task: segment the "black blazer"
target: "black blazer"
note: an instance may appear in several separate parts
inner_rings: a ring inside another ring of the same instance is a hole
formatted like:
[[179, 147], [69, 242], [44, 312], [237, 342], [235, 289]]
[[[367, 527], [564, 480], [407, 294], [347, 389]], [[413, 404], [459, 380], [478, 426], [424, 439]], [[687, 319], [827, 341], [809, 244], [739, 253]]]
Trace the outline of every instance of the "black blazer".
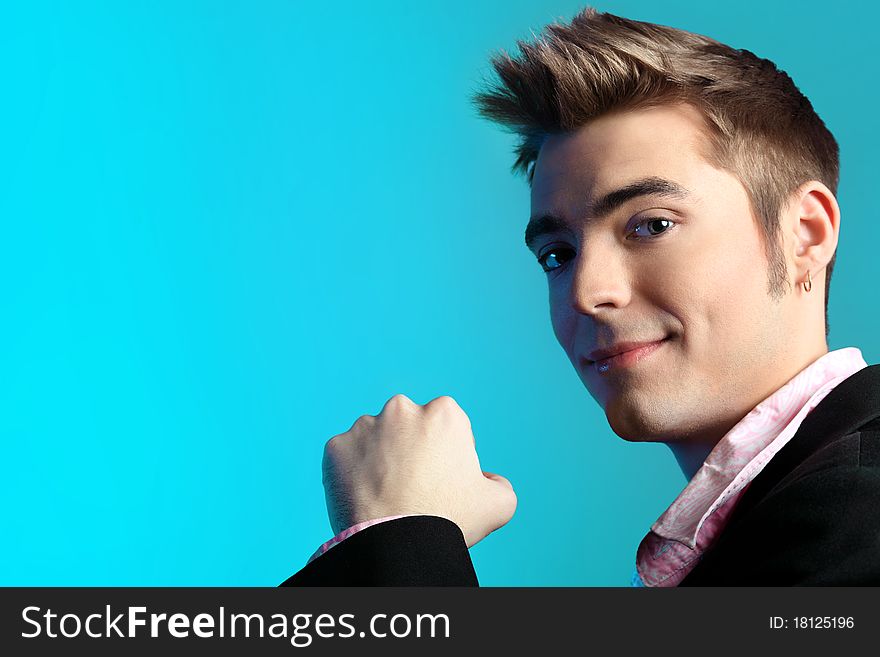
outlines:
[[[880, 365], [870, 365], [842, 381], [806, 416], [796, 433], [753, 480], [739, 500], [721, 536], [679, 586], [705, 586], [880, 585]], [[452, 521], [434, 516], [414, 516], [381, 523], [354, 534], [283, 582], [281, 586], [479, 586], [461, 529]]]

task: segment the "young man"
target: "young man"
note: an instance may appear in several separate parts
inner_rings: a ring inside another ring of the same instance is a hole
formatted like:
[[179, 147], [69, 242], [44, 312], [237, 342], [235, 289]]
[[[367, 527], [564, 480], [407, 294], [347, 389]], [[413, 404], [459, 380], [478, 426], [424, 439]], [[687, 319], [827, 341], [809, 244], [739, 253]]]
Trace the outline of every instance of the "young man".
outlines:
[[[547, 274], [553, 331], [589, 392], [604, 410], [613, 431], [625, 440], [663, 442], [670, 447], [690, 482], [646, 535], [636, 554], [635, 585], [880, 585], [880, 366], [867, 366], [856, 347], [827, 351], [827, 298], [839, 232], [838, 149], [833, 137], [788, 76], [770, 62], [702, 36], [585, 9], [567, 25], [551, 24], [536, 44], [519, 43], [521, 57], [503, 54], [492, 61], [501, 83], [476, 97], [480, 112], [520, 135], [514, 170], [528, 174], [533, 205], [525, 242]], [[421, 406], [397, 394], [377, 416], [364, 416], [325, 446], [324, 481], [332, 527], [338, 534], [284, 585], [477, 585], [467, 549], [513, 517], [517, 499], [506, 478], [481, 471], [467, 415], [447, 396]]]

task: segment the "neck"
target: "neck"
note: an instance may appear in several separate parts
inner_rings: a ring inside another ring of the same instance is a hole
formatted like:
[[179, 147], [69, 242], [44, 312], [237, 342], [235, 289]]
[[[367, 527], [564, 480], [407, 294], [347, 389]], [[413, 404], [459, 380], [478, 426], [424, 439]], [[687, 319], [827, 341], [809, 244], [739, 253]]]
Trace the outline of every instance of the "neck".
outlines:
[[753, 409], [760, 403], [765, 400], [787, 383], [798, 374], [829, 351], [823, 339], [822, 348], [812, 352], [798, 361], [797, 365], [784, 371], [780, 371], [780, 375], [766, 390], [756, 391], [755, 399], [746, 402], [738, 415], [737, 419], [729, 419], [718, 426], [709, 428], [700, 435], [676, 441], [665, 442], [672, 452], [682, 472], [688, 481], [692, 479], [716, 445]]
[[703, 464], [714, 447], [714, 444], [696, 443], [667, 443], [675, 458], [685, 478], [690, 481]]

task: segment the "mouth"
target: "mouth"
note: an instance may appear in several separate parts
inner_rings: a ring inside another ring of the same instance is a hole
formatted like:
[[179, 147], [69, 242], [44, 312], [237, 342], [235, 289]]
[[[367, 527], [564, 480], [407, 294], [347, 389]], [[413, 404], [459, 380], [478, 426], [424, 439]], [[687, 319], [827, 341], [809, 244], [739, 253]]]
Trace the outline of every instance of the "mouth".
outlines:
[[593, 368], [600, 374], [605, 374], [610, 371], [615, 370], [619, 370], [634, 366], [652, 355], [666, 343], [670, 340], [671, 336], [667, 336], [657, 341], [640, 345], [635, 348], [621, 352], [605, 358], [594, 361], [587, 359], [583, 359], [583, 363], [588, 367]]

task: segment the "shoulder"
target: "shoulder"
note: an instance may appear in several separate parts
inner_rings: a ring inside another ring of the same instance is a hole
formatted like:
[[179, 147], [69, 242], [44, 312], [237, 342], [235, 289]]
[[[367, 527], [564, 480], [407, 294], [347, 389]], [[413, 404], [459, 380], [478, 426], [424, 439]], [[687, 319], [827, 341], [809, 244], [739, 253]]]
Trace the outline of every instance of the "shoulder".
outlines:
[[880, 463], [880, 365], [861, 369], [840, 383], [806, 416], [794, 435], [765, 466], [749, 485], [734, 511], [729, 524], [736, 525], [741, 516], [751, 513], [752, 509], [770, 497], [798, 481], [800, 486], [823, 482], [823, 472], [840, 468], [877, 467]]
[[804, 481], [819, 483], [824, 479], [823, 474], [834, 470], [834, 476], [866, 477], [870, 479], [872, 470], [880, 469], [880, 418], [872, 420], [858, 429], [820, 445], [815, 451], [810, 452], [779, 481], [773, 490], [778, 490], [796, 482], [806, 483]]
[[801, 464], [759, 501], [738, 517], [737, 523], [726, 528], [718, 542], [703, 558], [685, 585], [770, 585], [781, 586], [804, 585], [880, 585], [880, 515], [876, 512], [880, 497], [880, 467], [875, 460], [878, 436], [852, 435], [841, 438], [839, 446], [828, 445], [829, 452], [819, 451]]

